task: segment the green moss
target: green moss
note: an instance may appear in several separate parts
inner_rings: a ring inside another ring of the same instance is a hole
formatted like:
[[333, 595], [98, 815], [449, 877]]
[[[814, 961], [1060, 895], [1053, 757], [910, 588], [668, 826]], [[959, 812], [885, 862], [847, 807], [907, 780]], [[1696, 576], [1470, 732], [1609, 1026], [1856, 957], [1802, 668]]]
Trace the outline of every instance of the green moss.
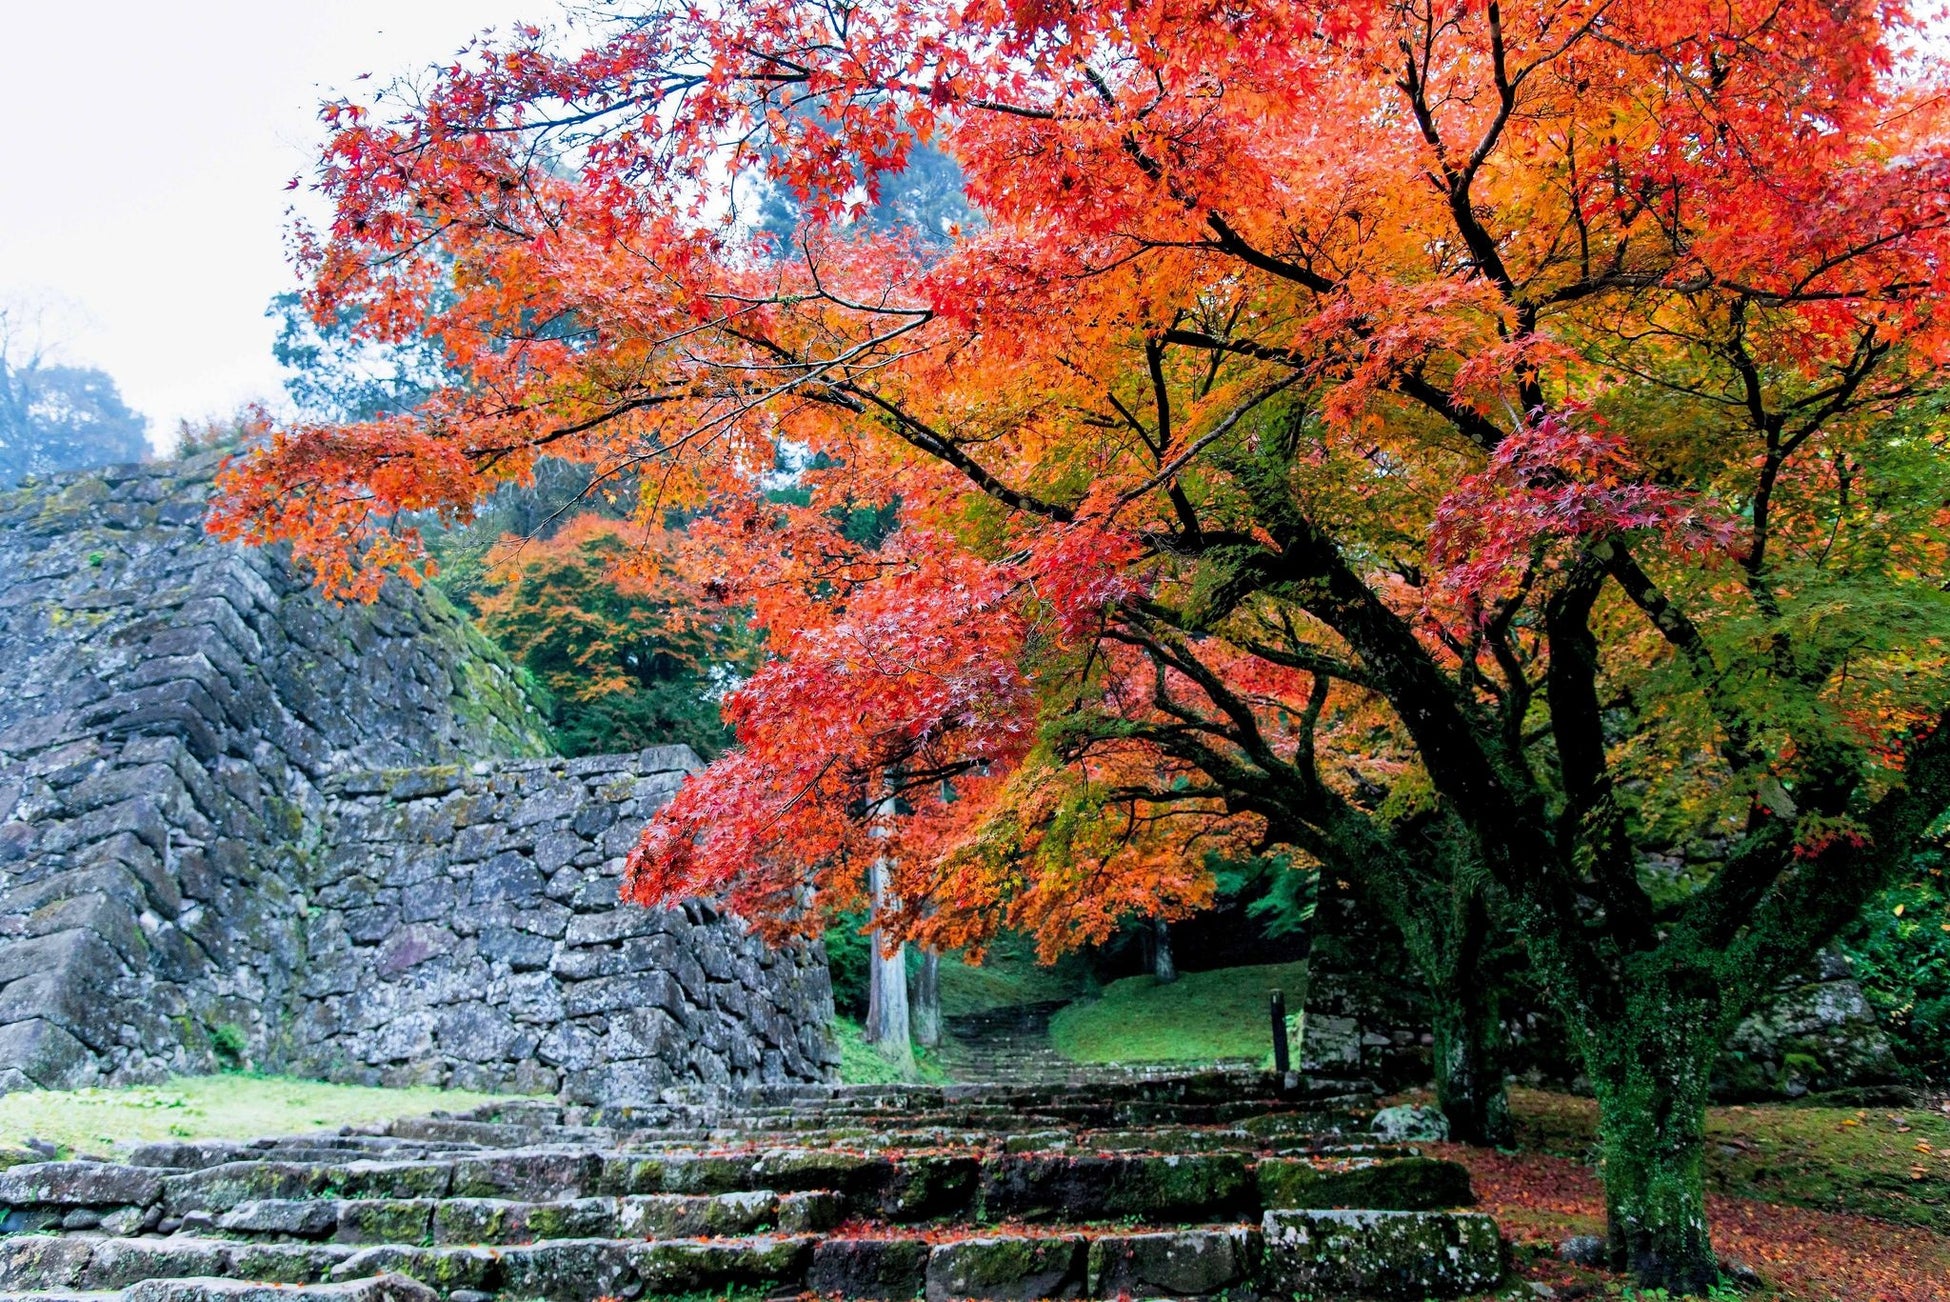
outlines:
[[840, 1078], [843, 1083], [860, 1084], [945, 1083], [947, 1074], [928, 1058], [927, 1051], [917, 1046], [915, 1050], [916, 1070], [912, 1075], [905, 1073], [864, 1040], [858, 1023], [846, 1018], [837, 1018], [830, 1026], [841, 1053]]
[[1427, 1158], [1403, 1158], [1374, 1161], [1318, 1165], [1305, 1160], [1270, 1159], [1260, 1162], [1256, 1171], [1261, 1205], [1270, 1209], [1322, 1209], [1338, 1207], [1410, 1211], [1447, 1209], [1469, 1205], [1473, 1201], [1468, 1172], [1458, 1164]]
[[1059, 1011], [1051, 1022], [1051, 1039], [1060, 1054], [1082, 1062], [1207, 1061], [1218, 1059], [1263, 1059], [1270, 1051], [1271, 1035], [1267, 1004], [1271, 989], [1299, 990], [1305, 978], [1306, 964], [1282, 964], [1221, 969], [1182, 974], [1176, 982], [1161, 985], [1151, 976], [1129, 978], [1106, 986], [1100, 999], [1076, 1003]]

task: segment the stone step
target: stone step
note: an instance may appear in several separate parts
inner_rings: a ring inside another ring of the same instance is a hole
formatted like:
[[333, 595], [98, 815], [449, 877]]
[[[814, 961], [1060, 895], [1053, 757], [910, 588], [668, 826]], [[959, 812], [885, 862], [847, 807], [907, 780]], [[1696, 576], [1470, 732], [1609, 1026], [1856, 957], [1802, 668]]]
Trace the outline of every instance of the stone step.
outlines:
[[141, 1282], [121, 1291], [49, 1291], [17, 1292], [0, 1295], [7, 1302], [438, 1302], [439, 1294], [429, 1286], [401, 1275], [385, 1275], [338, 1283], [298, 1286], [265, 1284], [253, 1281], [216, 1278], [159, 1279]]
[[[1397, 1212], [1273, 1211], [1255, 1222], [1187, 1228], [968, 1232], [922, 1236], [909, 1233], [664, 1240], [564, 1239], [498, 1247], [399, 1244], [357, 1248], [346, 1245], [243, 1245], [214, 1240], [36, 1239], [0, 1243], [0, 1286], [21, 1294], [74, 1295], [124, 1289], [134, 1302], [199, 1302], [203, 1297], [255, 1300], [248, 1287], [281, 1283], [278, 1295], [365, 1302], [425, 1302], [428, 1297], [386, 1277], [402, 1275], [443, 1295], [557, 1300], [665, 1295], [736, 1289], [805, 1291], [856, 1298], [1002, 1299], [1098, 1297], [1210, 1296], [1259, 1290], [1294, 1295], [1405, 1299], [1451, 1297], [1495, 1287], [1504, 1272], [1504, 1248], [1491, 1218], [1473, 1214]], [[318, 1289], [362, 1283], [372, 1292], [341, 1294]]]
[[845, 1205], [836, 1193], [819, 1191], [779, 1194], [767, 1190], [720, 1195], [643, 1195], [526, 1202], [487, 1198], [384, 1200], [266, 1200], [244, 1203], [220, 1215], [200, 1212], [184, 1217], [178, 1232], [240, 1238], [319, 1240], [353, 1244], [414, 1243], [496, 1245], [564, 1238], [627, 1238], [652, 1239], [747, 1235], [774, 1230], [787, 1235], [821, 1232], [841, 1221]]
[[1402, 1210], [1462, 1205], [1471, 1200], [1466, 1172], [1454, 1164], [1421, 1158], [1327, 1153], [1278, 1158], [1243, 1152], [851, 1152], [837, 1149], [791, 1148], [719, 1153], [635, 1153], [569, 1149], [499, 1150], [433, 1160], [312, 1162], [266, 1159], [182, 1171], [91, 1162], [26, 1164], [0, 1172], [0, 1232], [98, 1230], [120, 1236], [201, 1228], [240, 1233], [418, 1239], [445, 1216], [450, 1240], [466, 1211], [439, 1211], [446, 1205], [552, 1207], [551, 1215], [586, 1228], [561, 1234], [600, 1237], [601, 1217], [629, 1207], [706, 1215], [717, 1202], [636, 1202], [644, 1195], [704, 1198], [825, 1192], [838, 1202], [841, 1215], [897, 1223], [976, 1215], [999, 1219], [1086, 1221], [1135, 1216], [1165, 1224], [1249, 1213], [1271, 1206], [1363, 1206]]

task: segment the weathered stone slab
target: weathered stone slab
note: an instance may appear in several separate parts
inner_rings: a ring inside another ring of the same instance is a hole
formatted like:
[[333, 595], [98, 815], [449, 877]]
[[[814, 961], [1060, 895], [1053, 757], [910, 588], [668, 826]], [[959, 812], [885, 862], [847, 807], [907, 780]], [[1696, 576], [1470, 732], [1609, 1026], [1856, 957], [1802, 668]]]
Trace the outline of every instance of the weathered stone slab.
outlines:
[[617, 1200], [613, 1232], [616, 1237], [651, 1239], [748, 1235], [776, 1225], [779, 1220], [779, 1197], [768, 1191], [750, 1191], [711, 1196], [691, 1195], [630, 1195]]
[[1278, 1210], [1265, 1212], [1263, 1284], [1268, 1291], [1325, 1298], [1379, 1299], [1383, 1302], [1422, 1302], [1492, 1289], [1502, 1280], [1505, 1267], [1503, 1244], [1494, 1219], [1481, 1214], [1432, 1212], [1327, 1210]]
[[617, 1236], [617, 1200], [609, 1198], [567, 1199], [549, 1203], [535, 1203], [496, 1199], [461, 1198], [441, 1201], [434, 1206], [431, 1230], [432, 1241], [443, 1244], [504, 1244], [552, 1238], [605, 1238]]
[[165, 1178], [162, 1183], [165, 1203], [176, 1214], [192, 1211], [226, 1212], [248, 1201], [327, 1197], [340, 1198], [437, 1198], [448, 1194], [455, 1170], [448, 1162], [357, 1161], [333, 1165], [269, 1160], [232, 1162]]
[[215, 1224], [221, 1230], [240, 1233], [283, 1234], [309, 1238], [319, 1238], [331, 1234], [339, 1225], [339, 1207], [335, 1202], [320, 1200], [263, 1199], [241, 1203], [217, 1218]]
[[111, 1239], [98, 1242], [75, 1283], [80, 1287], [98, 1290], [122, 1289], [145, 1280], [163, 1278], [182, 1278], [230, 1275], [231, 1244], [182, 1236], [160, 1239]]
[[1265, 1159], [1258, 1164], [1256, 1174], [1261, 1204], [1266, 1209], [1299, 1209], [1348, 1208], [1415, 1211], [1447, 1209], [1470, 1205], [1474, 1200], [1467, 1169], [1456, 1163], [1421, 1157], [1391, 1159]]
[[77, 1287], [93, 1255], [95, 1240], [36, 1236], [0, 1240], [0, 1290], [20, 1292]]
[[159, 1198], [167, 1172], [145, 1167], [82, 1161], [18, 1164], [0, 1172], [0, 1205], [114, 1206], [146, 1206]]
[[952, 1302], [957, 1299], [981, 1299], [987, 1302], [1030, 1302], [1081, 1296], [1086, 1270], [1084, 1239], [1076, 1235], [1055, 1235], [1043, 1237], [1017, 1236], [978, 1237], [936, 1245], [929, 1255], [924, 1293], [929, 1302]]
[[432, 1199], [356, 1199], [336, 1202], [337, 1224], [334, 1240], [348, 1244], [417, 1243], [428, 1236], [431, 1216], [438, 1203]]
[[569, 1199], [596, 1194], [603, 1172], [603, 1161], [594, 1154], [544, 1151], [513, 1151], [457, 1160], [453, 1166], [451, 1194], [456, 1197], [486, 1197], [533, 1201]]
[[1096, 1237], [1088, 1248], [1088, 1289], [1091, 1296], [1144, 1298], [1213, 1295], [1247, 1284], [1257, 1275], [1259, 1260], [1259, 1233], [1242, 1227], [1218, 1230], [1191, 1230]]
[[814, 1248], [806, 1280], [808, 1290], [816, 1294], [852, 1299], [914, 1299], [925, 1291], [931, 1246], [923, 1240], [878, 1238], [852, 1239], [833, 1238], [820, 1241]]
[[995, 1219], [1082, 1221], [1132, 1216], [1163, 1222], [1187, 1220], [1209, 1222], [1251, 1209], [1255, 1194], [1246, 1159], [1240, 1154], [1209, 1154], [1126, 1156], [1011, 1154], [988, 1160], [982, 1169], [981, 1194], [983, 1212]]
[[369, 1279], [295, 1287], [267, 1285], [249, 1281], [212, 1278], [142, 1281], [122, 1293], [122, 1302], [437, 1302], [438, 1294], [432, 1289], [402, 1275], [390, 1274]]
[[448, 1294], [458, 1289], [489, 1293], [499, 1286], [499, 1258], [493, 1249], [474, 1247], [437, 1248], [403, 1245], [388, 1245], [361, 1249], [340, 1261], [330, 1272], [332, 1282], [347, 1282], [377, 1274], [398, 1273]]

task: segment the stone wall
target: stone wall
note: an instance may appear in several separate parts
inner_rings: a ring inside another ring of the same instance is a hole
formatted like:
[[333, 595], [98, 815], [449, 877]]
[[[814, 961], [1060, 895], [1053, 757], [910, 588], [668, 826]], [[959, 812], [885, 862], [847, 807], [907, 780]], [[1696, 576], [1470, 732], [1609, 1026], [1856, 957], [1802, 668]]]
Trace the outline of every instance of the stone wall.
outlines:
[[[611, 918], [621, 933], [652, 926], [642, 910], [600, 903], [622, 832], [666, 797], [686, 759], [668, 751], [572, 766], [546, 759], [547, 735], [508, 664], [439, 596], [394, 583], [373, 606], [323, 603], [275, 552], [215, 544], [200, 528], [213, 460], [84, 473], [0, 494], [0, 1078], [0, 1089], [146, 1079], [243, 1060], [361, 1077], [450, 1079], [531, 1087], [632, 1088], [655, 1079], [799, 1079], [823, 1074], [829, 998], [818, 954], [784, 956], [759, 966], [740, 927], [699, 913], [656, 923], [670, 939], [657, 953], [740, 957], [761, 1027], [773, 1013], [792, 1023], [763, 1044], [730, 1049], [732, 999], [703, 988], [666, 1029], [630, 1036], [612, 1011], [570, 1011], [579, 943], [565, 927], [544, 967], [518, 967], [540, 949], [495, 954], [502, 932], [472, 927], [476, 916]], [[444, 957], [361, 974], [359, 963], [398, 963], [430, 920], [405, 916], [437, 877], [456, 908]], [[490, 1055], [453, 1019], [477, 985], [485, 1008], [526, 1030], [498, 1039]], [[572, 849], [544, 878], [543, 907], [517, 908], [530, 869]], [[565, 867], [587, 877], [574, 901], [547, 896]], [[519, 1003], [512, 991], [546, 983], [563, 1004]], [[598, 1065], [570, 1048], [600, 1046], [637, 1055]], [[374, 929], [391, 891], [400, 920], [382, 935]], [[432, 777], [428, 765], [467, 765], [466, 779]], [[494, 853], [471, 859], [472, 846], [500, 837]], [[423, 791], [392, 770], [418, 769]], [[372, 1008], [342, 989], [349, 978]]]
[[706, 1081], [816, 1079], [823, 1073], [830, 994], [823, 965], [771, 950], [701, 904], [651, 911], [617, 904], [622, 859], [649, 815], [664, 803], [696, 760], [684, 746], [620, 756], [353, 774], [327, 784], [336, 801], [326, 849], [312, 870], [306, 937], [309, 966], [277, 1053], [295, 1069], [342, 1079], [558, 1092], [579, 1103], [642, 1097], [675, 1078]]

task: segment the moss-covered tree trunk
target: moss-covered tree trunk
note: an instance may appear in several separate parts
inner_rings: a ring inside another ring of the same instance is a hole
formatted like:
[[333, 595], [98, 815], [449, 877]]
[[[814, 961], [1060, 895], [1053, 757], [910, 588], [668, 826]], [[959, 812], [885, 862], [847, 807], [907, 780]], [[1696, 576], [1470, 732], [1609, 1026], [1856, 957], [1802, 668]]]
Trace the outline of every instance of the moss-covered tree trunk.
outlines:
[[1433, 1066], [1438, 1104], [1449, 1125], [1451, 1140], [1483, 1147], [1508, 1147], [1514, 1140], [1505, 1082], [1504, 1057], [1505, 1039], [1494, 988], [1481, 971], [1471, 971], [1456, 983], [1430, 983], [1433, 1008]]
[[1698, 973], [1682, 981], [1662, 973], [1624, 982], [1622, 1015], [1602, 1017], [1602, 1025], [1587, 1026], [1585, 1059], [1599, 1107], [1600, 1141], [1607, 1206], [1607, 1251], [1612, 1267], [1630, 1272], [1642, 1287], [1667, 1289], [1676, 1295], [1704, 1293], [1719, 1281], [1719, 1270], [1710, 1242], [1705, 1206], [1704, 1129], [1710, 1074], [1722, 1037], [1720, 1000]]

